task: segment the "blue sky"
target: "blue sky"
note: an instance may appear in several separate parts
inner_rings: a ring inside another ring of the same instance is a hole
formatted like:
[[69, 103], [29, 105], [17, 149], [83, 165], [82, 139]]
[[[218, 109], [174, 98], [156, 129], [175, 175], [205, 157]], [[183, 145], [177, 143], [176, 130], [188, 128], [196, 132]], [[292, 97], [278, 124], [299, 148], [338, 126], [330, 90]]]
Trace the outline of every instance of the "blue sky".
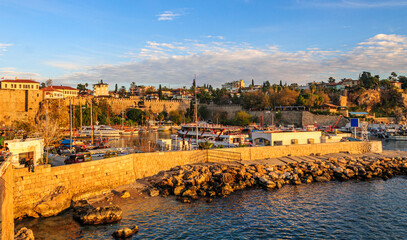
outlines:
[[0, 77], [10, 77], [31, 78], [40, 81], [50, 78], [57, 84], [95, 83], [101, 79], [108, 83], [128, 86], [132, 81], [138, 84], [179, 86], [190, 85], [195, 72], [199, 83], [207, 83], [217, 86], [224, 82], [241, 79], [247, 82], [253, 79], [259, 84], [267, 80], [273, 83], [281, 81], [303, 83], [310, 81], [326, 81], [330, 75], [338, 79], [345, 77], [356, 78], [361, 71], [369, 71], [386, 78], [392, 71], [405, 75], [407, 71], [407, 0], [380, 1], [376, 0], [337, 0], [333, 1], [311, 0], [263, 0], [186, 1], [150, 0], [86, 1], [0, 0]]

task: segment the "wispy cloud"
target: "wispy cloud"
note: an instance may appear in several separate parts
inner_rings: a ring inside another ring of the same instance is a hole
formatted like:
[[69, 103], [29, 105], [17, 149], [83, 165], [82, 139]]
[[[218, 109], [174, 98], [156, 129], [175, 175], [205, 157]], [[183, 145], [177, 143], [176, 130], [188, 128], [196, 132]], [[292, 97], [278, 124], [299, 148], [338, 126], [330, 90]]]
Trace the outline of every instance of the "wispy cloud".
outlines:
[[407, 6], [407, 1], [403, 0], [387, 0], [389, 1], [381, 0], [336, 0], [332, 1], [318, 0], [300, 0], [296, 2], [304, 6], [320, 7], [339, 8], [372, 8], [395, 7], [400, 7]]
[[275, 46], [267, 46], [263, 48], [256, 48], [247, 43], [236, 43], [224, 41], [211, 42], [210, 40], [186, 40], [182, 42], [167, 43], [147, 42], [145, 47], [137, 52], [132, 52], [130, 57], [135, 58], [132, 62], [112, 65], [108, 64], [88, 67], [83, 71], [64, 76], [60, 80], [77, 82], [86, 81], [90, 82], [105, 79], [114, 83], [126, 79], [123, 84], [133, 82], [147, 84], [152, 84], [190, 85], [193, 74], [197, 72], [199, 82], [218, 86], [223, 82], [239, 79], [249, 80], [253, 78], [260, 83], [267, 80], [274, 82], [285, 81], [289, 83], [295, 82], [300, 83], [317, 80], [327, 80], [331, 75], [337, 78], [357, 76], [361, 71], [370, 71], [376, 74], [388, 74], [393, 71], [402, 74], [407, 74], [405, 67], [407, 63], [407, 37], [393, 34], [379, 34], [359, 43], [355, 43], [353, 48], [348, 51], [332, 50], [326, 50], [315, 48], [310, 48], [294, 52], [283, 51]]
[[38, 73], [34, 73], [18, 71], [17, 72], [15, 68], [0, 68], [0, 75], [1, 77], [10, 78], [18, 77], [21, 78], [27, 78], [42, 79]]
[[11, 44], [0, 43], [0, 55], [1, 55], [5, 54], [3, 53], [7, 51], [7, 47], [9, 47], [13, 45]]
[[175, 13], [172, 11], [165, 11], [165, 12], [158, 15], [157, 14], [158, 18], [158, 21], [170, 21], [175, 19], [175, 18], [180, 16], [184, 14], [179, 13]]
[[224, 40], [224, 37], [223, 36], [219, 36], [207, 35], [206, 38], [212, 38], [217, 39]]
[[83, 69], [84, 67], [84, 66], [77, 63], [68, 62], [60, 61], [48, 61], [43, 64], [50, 66], [66, 70], [76, 70]]

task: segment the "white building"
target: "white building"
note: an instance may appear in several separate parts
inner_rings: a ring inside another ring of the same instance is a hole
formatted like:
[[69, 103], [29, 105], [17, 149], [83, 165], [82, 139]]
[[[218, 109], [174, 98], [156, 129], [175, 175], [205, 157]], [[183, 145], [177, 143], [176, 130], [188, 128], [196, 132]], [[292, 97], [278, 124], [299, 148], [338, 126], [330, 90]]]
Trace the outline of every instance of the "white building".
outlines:
[[321, 143], [322, 131], [309, 131], [287, 132], [282, 132], [264, 131], [258, 132], [253, 132], [252, 135], [253, 142], [253, 146], [276, 146], [285, 145], [302, 144], [306, 144]]
[[23, 90], [39, 90], [39, 82], [35, 82], [37, 81], [23, 79], [9, 80], [5, 79], [7, 80], [4, 80], [0, 81], [0, 89], [4, 89]]
[[101, 82], [97, 84], [94, 84], [94, 95], [95, 97], [102, 96], [109, 96], [108, 84], [107, 83], [103, 83], [103, 80], [101, 80]]
[[43, 155], [44, 151], [43, 152], [44, 146], [43, 139], [33, 138], [29, 138], [31, 139], [22, 139], [6, 140], [5, 143], [8, 143], [8, 147], [10, 150], [11, 155], [9, 159], [14, 166], [17, 167], [24, 167], [24, 164], [20, 164], [20, 161], [24, 158], [26, 159], [30, 157], [33, 157], [35, 165], [37, 165], [38, 161], [42, 160]]
[[44, 97], [44, 99], [60, 99], [64, 98], [64, 96], [63, 92], [55, 89], [51, 86], [50, 87], [42, 88], [41, 91], [43, 91]]
[[51, 87], [57, 90], [62, 92], [63, 93], [63, 97], [66, 98], [73, 97], [77, 97], [79, 92], [79, 89], [77, 89], [67, 86], [53, 86]]

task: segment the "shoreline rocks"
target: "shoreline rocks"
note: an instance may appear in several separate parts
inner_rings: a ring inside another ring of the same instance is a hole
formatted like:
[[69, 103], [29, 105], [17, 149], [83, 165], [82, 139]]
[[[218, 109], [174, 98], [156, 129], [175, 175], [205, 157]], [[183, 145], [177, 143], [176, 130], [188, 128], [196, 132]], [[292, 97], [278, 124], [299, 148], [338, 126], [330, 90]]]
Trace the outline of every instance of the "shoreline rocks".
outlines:
[[25, 227], [22, 228], [15, 234], [14, 239], [17, 240], [34, 240], [35, 238], [32, 230]]
[[113, 234], [111, 235], [115, 238], [127, 238], [133, 235], [139, 231], [139, 230], [138, 226], [133, 226], [131, 229], [126, 227], [121, 229], [115, 230]]
[[65, 186], [59, 186], [49, 195], [48, 195], [41, 200], [33, 209], [33, 211], [28, 215], [35, 218], [42, 217], [48, 217], [57, 215], [63, 211], [69, 208], [70, 208], [72, 195]]
[[87, 201], [80, 201], [74, 206], [73, 211], [73, 218], [78, 222], [83, 225], [98, 225], [119, 222], [122, 218], [122, 209], [116, 206], [99, 207], [95, 207], [87, 203]]
[[314, 162], [295, 162], [282, 165], [265, 165], [261, 164], [243, 165], [229, 165], [219, 163], [198, 165], [188, 165], [175, 167], [166, 172], [161, 172], [155, 176], [156, 181], [152, 183], [154, 187], [159, 190], [161, 196], [175, 195], [179, 201], [186, 203], [202, 198], [212, 199], [214, 197], [224, 197], [235, 191], [247, 188], [260, 187], [269, 190], [278, 189], [287, 184], [296, 185], [305, 184], [309, 184], [313, 182], [344, 181], [353, 179], [364, 180], [368, 180], [374, 178], [381, 178], [385, 180], [397, 175], [407, 175], [407, 158], [403, 157], [389, 158], [381, 156], [375, 157], [356, 157], [350, 156], [343, 158], [330, 158], [326, 160], [318, 160]]

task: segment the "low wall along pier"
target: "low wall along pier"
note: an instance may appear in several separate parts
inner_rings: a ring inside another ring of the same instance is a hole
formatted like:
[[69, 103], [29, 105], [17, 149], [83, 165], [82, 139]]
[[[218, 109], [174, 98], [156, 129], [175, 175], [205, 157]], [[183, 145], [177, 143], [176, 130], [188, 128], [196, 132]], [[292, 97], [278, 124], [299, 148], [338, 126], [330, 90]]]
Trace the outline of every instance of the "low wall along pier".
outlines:
[[[356, 154], [371, 152], [380, 153], [382, 149], [381, 142], [374, 141], [370, 142], [348, 142], [281, 146], [235, 148], [218, 150], [206, 150], [163, 152], [133, 154], [114, 158], [56, 167], [50, 167], [50, 165], [37, 166], [34, 173], [28, 172], [27, 168], [15, 169], [10, 165], [2, 165], [1, 180], [2, 184], [0, 198], [2, 209], [2, 236], [5, 236], [13, 224], [12, 219], [27, 216], [39, 217], [33, 209], [43, 198], [52, 194], [60, 185], [68, 189], [73, 199], [78, 199], [102, 192], [123, 185], [133, 183], [135, 180], [154, 175], [161, 171], [168, 170], [176, 166], [212, 161], [239, 160], [257, 160], [280, 157], [289, 155], [294, 156], [301, 156], [319, 153], [323, 154], [345, 152]], [[13, 239], [4, 237], [1, 239]]]

